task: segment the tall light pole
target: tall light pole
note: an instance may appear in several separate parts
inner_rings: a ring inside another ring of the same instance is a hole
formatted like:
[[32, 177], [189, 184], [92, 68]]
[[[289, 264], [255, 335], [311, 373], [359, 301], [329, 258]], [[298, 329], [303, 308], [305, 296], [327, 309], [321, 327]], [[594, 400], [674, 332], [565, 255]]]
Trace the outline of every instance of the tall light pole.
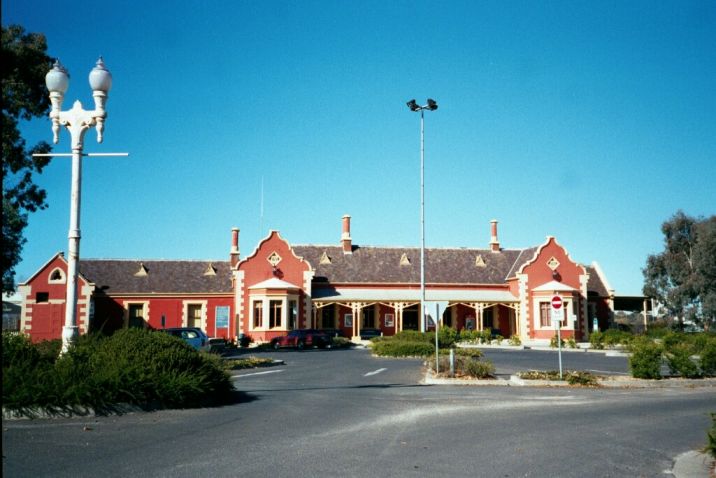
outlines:
[[420, 153], [420, 168], [421, 190], [421, 253], [420, 286], [421, 290], [420, 295], [421, 299], [420, 308], [420, 329], [423, 333], [427, 328], [424, 306], [425, 298], [425, 231], [424, 208], [424, 110], [435, 111], [438, 107], [437, 103], [432, 99], [427, 99], [427, 105], [419, 106], [414, 98], [406, 103], [410, 110], [414, 112], [420, 112], [421, 117], [420, 128]]
[[52, 106], [50, 114], [55, 145], [59, 140], [60, 126], [65, 126], [71, 135], [72, 161], [71, 200], [69, 233], [67, 285], [65, 323], [62, 333], [62, 353], [66, 352], [70, 345], [78, 337], [77, 314], [77, 286], [80, 240], [81, 167], [82, 163], [84, 134], [91, 127], [95, 127], [97, 132], [97, 142], [102, 143], [104, 124], [107, 114], [105, 110], [107, 95], [112, 83], [112, 77], [100, 57], [89, 75], [89, 82], [92, 89], [95, 105], [95, 110], [84, 110], [80, 102], [76, 100], [71, 110], [61, 111], [64, 95], [69, 85], [69, 75], [58, 59], [45, 78]]

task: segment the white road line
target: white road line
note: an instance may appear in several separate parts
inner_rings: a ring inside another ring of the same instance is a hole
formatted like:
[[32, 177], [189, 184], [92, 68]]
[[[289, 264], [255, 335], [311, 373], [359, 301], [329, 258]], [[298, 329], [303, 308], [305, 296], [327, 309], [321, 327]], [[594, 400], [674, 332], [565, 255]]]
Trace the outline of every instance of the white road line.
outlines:
[[250, 376], [261, 375], [283, 372], [285, 370], [283, 369], [279, 369], [277, 370], [273, 370], [260, 372], [238, 375], [233, 376], [233, 378], [241, 378]]
[[386, 368], [380, 368], [380, 369], [364, 374], [364, 377], [375, 375], [384, 371], [388, 369]]
[[617, 375], [629, 375], [629, 374], [624, 372], [606, 371], [600, 370], [590, 369], [586, 371], [600, 373], [610, 374]]

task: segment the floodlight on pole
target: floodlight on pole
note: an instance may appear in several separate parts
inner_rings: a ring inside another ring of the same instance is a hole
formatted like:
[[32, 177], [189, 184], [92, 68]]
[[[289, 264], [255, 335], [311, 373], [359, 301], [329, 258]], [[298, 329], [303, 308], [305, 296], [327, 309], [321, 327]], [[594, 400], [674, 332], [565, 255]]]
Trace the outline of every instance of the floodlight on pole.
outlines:
[[[420, 330], [424, 332], [427, 328], [424, 304], [426, 299], [425, 288], [425, 242], [424, 185], [425, 180], [424, 169], [424, 110], [433, 111], [437, 110], [438, 106], [436, 101], [432, 99], [428, 99], [426, 105], [421, 106], [417, 104], [415, 99], [412, 99], [406, 103], [409, 109], [414, 112], [420, 112], [421, 116], [420, 127], [420, 167], [421, 189], [420, 223], [421, 235], [420, 282]], [[440, 318], [435, 318], [436, 321]]]

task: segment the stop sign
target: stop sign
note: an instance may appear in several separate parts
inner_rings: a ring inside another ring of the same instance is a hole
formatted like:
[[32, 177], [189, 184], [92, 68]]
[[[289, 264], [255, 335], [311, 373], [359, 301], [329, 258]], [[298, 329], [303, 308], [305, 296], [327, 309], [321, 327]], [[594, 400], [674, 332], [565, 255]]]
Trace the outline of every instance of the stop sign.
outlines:
[[558, 310], [562, 308], [563, 302], [562, 298], [559, 296], [553, 296], [551, 300], [551, 304], [553, 309]]

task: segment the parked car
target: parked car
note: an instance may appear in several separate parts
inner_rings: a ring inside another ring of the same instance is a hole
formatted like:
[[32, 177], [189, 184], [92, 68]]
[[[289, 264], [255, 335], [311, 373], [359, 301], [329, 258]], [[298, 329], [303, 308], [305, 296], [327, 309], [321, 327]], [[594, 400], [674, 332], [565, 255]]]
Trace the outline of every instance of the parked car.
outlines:
[[363, 340], [369, 340], [375, 337], [379, 337], [383, 334], [382, 333], [379, 329], [365, 328], [367, 329], [361, 329], [360, 332], [360, 338]]
[[200, 329], [198, 328], [183, 327], [179, 328], [171, 328], [163, 329], [163, 331], [181, 339], [194, 348], [198, 350], [206, 351], [210, 351], [209, 337]]
[[320, 332], [324, 333], [330, 337], [332, 338], [335, 337], [345, 337], [345, 335], [341, 329], [332, 328], [330, 329], [320, 329]]
[[299, 329], [290, 331], [287, 335], [277, 337], [271, 340], [270, 344], [275, 350], [283, 347], [294, 347], [300, 350], [313, 347], [330, 347], [332, 342], [331, 337], [321, 331], [314, 329]]

